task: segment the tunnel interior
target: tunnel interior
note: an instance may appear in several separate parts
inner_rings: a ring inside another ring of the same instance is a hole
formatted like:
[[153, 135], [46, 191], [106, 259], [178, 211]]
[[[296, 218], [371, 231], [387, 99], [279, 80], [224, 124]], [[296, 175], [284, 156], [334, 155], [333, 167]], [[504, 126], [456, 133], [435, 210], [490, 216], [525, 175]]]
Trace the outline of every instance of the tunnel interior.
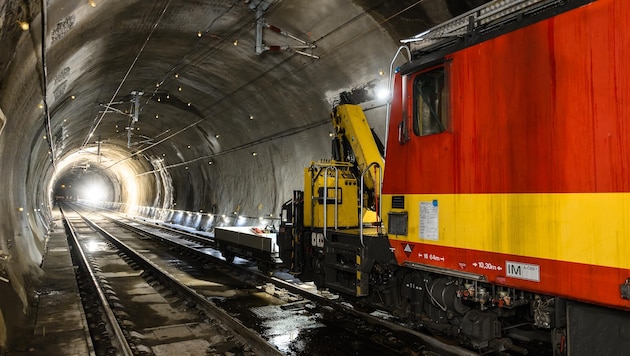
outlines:
[[[392, 70], [406, 59], [391, 60], [402, 40], [488, 1], [484, 0], [458, 0], [400, 1], [360, 0], [354, 1], [210, 0], [206, 1], [0, 0], [0, 164], [2, 196], [0, 231], [0, 347], [4, 346], [23, 319], [34, 294], [29, 281], [36, 277], [44, 255], [55, 202], [59, 199], [85, 200], [109, 208], [206, 230], [219, 225], [248, 224], [277, 224], [280, 207], [303, 182], [302, 171], [311, 161], [330, 157], [330, 111], [342, 92], [357, 90], [373, 93], [387, 89]], [[370, 124], [383, 140], [387, 100], [367, 95], [362, 101]]]

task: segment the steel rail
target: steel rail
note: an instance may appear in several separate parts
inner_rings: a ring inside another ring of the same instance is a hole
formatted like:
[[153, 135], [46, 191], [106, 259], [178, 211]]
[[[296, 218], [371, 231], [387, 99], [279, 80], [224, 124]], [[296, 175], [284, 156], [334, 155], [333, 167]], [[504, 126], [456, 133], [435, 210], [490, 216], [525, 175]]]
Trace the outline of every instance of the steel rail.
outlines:
[[226, 312], [215, 305], [193, 289], [187, 286], [175, 278], [148, 259], [138, 253], [114, 236], [106, 231], [94, 222], [80, 213], [77, 212], [89, 225], [112, 243], [145, 269], [149, 270], [157, 276], [162, 282], [166, 282], [170, 288], [175, 289], [184, 296], [188, 297], [196, 303], [197, 307], [219, 321], [237, 336], [245, 344], [249, 346], [254, 350], [256, 354], [271, 355], [283, 355], [280, 351], [254, 331], [232, 317]]
[[80, 244], [73, 226], [71, 225], [62, 208], [60, 208], [64, 225], [71, 243], [75, 246], [75, 251], [79, 258], [79, 262], [89, 276], [89, 278], [96, 291], [107, 322], [108, 326], [115, 336], [115, 343], [113, 346], [117, 349], [118, 353], [127, 356], [135, 355], [134, 354], [114, 313], [110, 306], [108, 301], [98, 281], [96, 274], [88, 261], [87, 257]]
[[[283, 288], [290, 292], [314, 301], [323, 306], [329, 307], [340, 312], [346, 313], [364, 320], [374, 325], [379, 325], [394, 331], [406, 334], [411, 337], [415, 337], [434, 349], [451, 355], [466, 356], [479, 356], [479, 354], [468, 349], [455, 345], [445, 343], [431, 336], [421, 332], [410, 329], [402, 325], [373, 316], [343, 305], [337, 301], [329, 299], [323, 295], [306, 290], [293, 283], [281, 279], [276, 277], [270, 277], [264, 273], [255, 271], [241, 266], [230, 264], [235, 269], [246, 271], [255, 275], [272, 283], [279, 288]], [[146, 236], [151, 236], [168, 245], [184, 250], [188, 253], [197, 257], [217, 260], [227, 263], [221, 259], [175, 241], [158, 236], [149, 231], [146, 231], [134, 226], [116, 220], [110, 216], [101, 214], [103, 216], [122, 227], [129, 227], [136, 232]], [[172, 232], [198, 237], [183, 230], [179, 230], [169, 227], [168, 230]], [[129, 219], [135, 222], [142, 223], [144, 222], [134, 218]], [[163, 228], [162, 224], [154, 227]]]

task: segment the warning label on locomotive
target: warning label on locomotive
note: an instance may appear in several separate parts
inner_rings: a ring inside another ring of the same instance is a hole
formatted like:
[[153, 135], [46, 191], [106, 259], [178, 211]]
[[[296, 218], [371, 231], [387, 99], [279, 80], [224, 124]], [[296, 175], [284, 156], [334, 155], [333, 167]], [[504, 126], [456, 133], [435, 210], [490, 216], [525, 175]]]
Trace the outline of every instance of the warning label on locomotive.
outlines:
[[424, 202], [420, 202], [420, 224], [419, 235], [420, 239], [431, 240], [438, 240], [438, 203], [436, 199], [432, 201]]
[[531, 281], [540, 282], [540, 265], [529, 264], [509, 261], [506, 261], [506, 276], [509, 277], [527, 280]]

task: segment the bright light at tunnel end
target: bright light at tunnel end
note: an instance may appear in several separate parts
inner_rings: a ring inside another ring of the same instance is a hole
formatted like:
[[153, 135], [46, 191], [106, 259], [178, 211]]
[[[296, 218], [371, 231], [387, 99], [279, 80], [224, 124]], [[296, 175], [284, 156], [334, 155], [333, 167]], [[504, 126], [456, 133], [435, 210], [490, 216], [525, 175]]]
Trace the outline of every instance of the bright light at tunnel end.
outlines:
[[105, 200], [108, 196], [108, 191], [107, 187], [103, 184], [99, 183], [91, 183], [91, 184], [82, 189], [80, 198], [85, 200], [89, 202], [94, 202], [101, 201]]

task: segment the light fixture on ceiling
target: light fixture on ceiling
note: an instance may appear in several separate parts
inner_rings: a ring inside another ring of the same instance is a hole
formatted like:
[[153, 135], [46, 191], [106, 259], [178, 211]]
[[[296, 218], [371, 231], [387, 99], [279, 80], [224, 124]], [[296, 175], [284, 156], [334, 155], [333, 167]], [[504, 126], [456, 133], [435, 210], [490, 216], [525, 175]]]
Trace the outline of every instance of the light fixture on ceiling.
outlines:
[[191, 102], [188, 102], [187, 105], [189, 108], [191, 106]]
[[218, 139], [220, 136], [219, 134], [216, 134], [215, 137], [216, 138]]
[[252, 152], [252, 156], [256, 156], [259, 154], [256, 152]]
[[30, 24], [28, 22], [24, 21], [18, 21], [20, 20], [16, 21], [21, 29], [24, 31], [28, 31], [30, 27]]
[[254, 116], [253, 115], [249, 115], [249, 119], [252, 120], [254, 119]]
[[94, 0], [88, 0], [89, 7], [90, 5], [92, 8], [96, 7], [96, 1]]
[[179, 74], [177, 73], [175, 73], [174, 77], [177, 78], [179, 78]]
[[202, 33], [200, 30], [197, 34], [197, 35], [200, 39], [202, 37]]
[[191, 145], [188, 145], [187, 148], [190, 149], [191, 149]]
[[233, 44], [235, 45], [233, 46], [238, 46], [238, 40], [234, 40]]
[[178, 87], [178, 91], [182, 92], [180, 91], [182, 91], [182, 87], [180, 87], [182, 86]]

